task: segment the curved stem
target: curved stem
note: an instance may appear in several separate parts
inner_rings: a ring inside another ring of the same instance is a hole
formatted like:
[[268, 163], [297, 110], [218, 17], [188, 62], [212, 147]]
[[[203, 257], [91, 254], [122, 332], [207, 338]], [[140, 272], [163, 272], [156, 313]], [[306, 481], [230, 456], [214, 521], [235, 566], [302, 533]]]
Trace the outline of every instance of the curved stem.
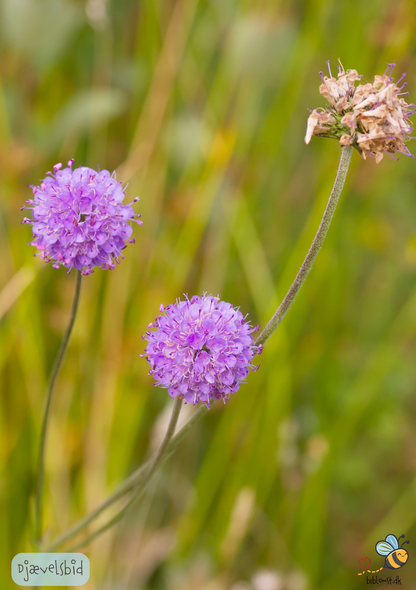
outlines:
[[273, 333], [286, 315], [312, 267], [324, 240], [333, 217], [336, 206], [344, 185], [353, 149], [350, 145], [342, 148], [341, 157], [335, 181], [322, 219], [318, 230], [306, 257], [295, 279], [285, 297], [273, 316], [260, 334], [255, 343], [258, 345], [264, 344]]
[[69, 322], [63, 337], [49, 378], [43, 409], [43, 414], [38, 454], [37, 467], [36, 493], [35, 510], [35, 537], [37, 542], [40, 543], [42, 535], [43, 499], [44, 475], [44, 465], [45, 451], [50, 411], [53, 392], [56, 379], [65, 356], [68, 344], [76, 316], [79, 302], [82, 276], [80, 271], [76, 271], [76, 281], [74, 297], [70, 314]]
[[163, 459], [164, 453], [173, 437], [179, 415], [182, 405], [182, 399], [175, 398], [174, 406], [166, 434], [159, 448], [144, 475], [134, 488], [132, 496], [127, 503], [117, 514], [101, 527], [78, 543], [68, 549], [68, 553], [74, 551], [80, 547], [84, 546], [100, 535], [121, 520], [127, 511], [139, 498], [146, 485]]
[[[52, 541], [45, 551], [50, 552], [54, 551], [82, 531], [102, 513], [120, 499], [133, 490], [142, 484], [145, 476], [144, 471], [156, 458], [156, 453], [143, 464], [139, 467], [125, 480], [120, 485], [116, 490], [95, 509], [76, 523], [69, 529]], [[206, 405], [201, 405], [194, 413], [188, 421], [172, 439], [165, 449], [160, 460], [164, 460], [170, 456], [184, 437], [193, 426], [202, 416], [207, 410]]]
[[[175, 399], [175, 407], [172, 414], [170, 426], [174, 420], [173, 430], [169, 437], [169, 429], [162, 444], [157, 453], [142, 465], [134, 472], [105, 500], [93, 511], [55, 539], [45, 551], [53, 551], [60, 547], [83, 530], [103, 512], [129, 492], [133, 492], [133, 495], [123, 508], [109, 521], [70, 550], [74, 550], [90, 542], [121, 519], [128, 509], [137, 499], [160, 462], [171, 454], [188, 431], [207, 409], [202, 405], [177, 435], [173, 437], [174, 428], [180, 411], [180, 403]], [[291, 306], [307, 275], [311, 269], [329, 228], [338, 200], [343, 188], [351, 157], [352, 147], [343, 147], [341, 157], [334, 185], [318, 231], [299, 272], [280, 306], [257, 339], [255, 344], [264, 344], [276, 329]], [[175, 409], [177, 414], [175, 419]]]

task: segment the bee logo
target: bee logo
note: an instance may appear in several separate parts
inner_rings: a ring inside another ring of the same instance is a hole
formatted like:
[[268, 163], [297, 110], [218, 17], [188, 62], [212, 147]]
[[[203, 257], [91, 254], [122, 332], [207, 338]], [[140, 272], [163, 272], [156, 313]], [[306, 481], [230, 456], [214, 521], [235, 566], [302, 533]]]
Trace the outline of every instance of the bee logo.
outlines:
[[393, 533], [386, 536], [385, 541], [380, 541], [377, 543], [375, 548], [377, 553], [385, 558], [384, 566], [374, 571], [368, 569], [371, 561], [368, 557], [360, 559], [359, 562], [364, 571], [357, 574], [359, 575], [370, 574], [374, 574], [379, 572], [385, 568], [396, 570], [404, 566], [408, 560], [409, 556], [407, 551], [402, 546], [410, 542], [409, 540], [405, 541], [399, 546], [399, 541], [406, 535], [400, 535], [399, 540]]
[[398, 569], [404, 566], [408, 559], [408, 552], [403, 547], [404, 544], [409, 543], [409, 540], [405, 541], [399, 546], [399, 542], [401, 538], [405, 537], [405, 535], [401, 535], [398, 540], [395, 535], [389, 534], [384, 541], [379, 541], [376, 545], [375, 549], [378, 554], [385, 557], [385, 562], [384, 567], [391, 569]]

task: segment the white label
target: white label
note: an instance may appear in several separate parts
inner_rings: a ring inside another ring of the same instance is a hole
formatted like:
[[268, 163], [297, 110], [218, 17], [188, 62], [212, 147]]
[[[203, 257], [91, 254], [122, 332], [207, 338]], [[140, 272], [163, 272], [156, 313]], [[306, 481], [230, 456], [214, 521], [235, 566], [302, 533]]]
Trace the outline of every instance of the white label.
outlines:
[[85, 584], [88, 580], [90, 576], [90, 566], [89, 559], [81, 553], [20, 553], [13, 558], [12, 563], [12, 578], [15, 583], [21, 586], [80, 586]]

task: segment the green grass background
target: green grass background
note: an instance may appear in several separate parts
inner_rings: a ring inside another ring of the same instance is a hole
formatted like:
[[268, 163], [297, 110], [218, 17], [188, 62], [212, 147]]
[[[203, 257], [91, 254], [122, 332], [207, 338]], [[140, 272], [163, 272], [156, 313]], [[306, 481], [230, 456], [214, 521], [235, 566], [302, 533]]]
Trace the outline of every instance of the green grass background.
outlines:
[[[113, 169], [125, 184], [129, 201], [139, 194], [144, 226], [135, 228], [136, 245], [127, 247], [125, 260], [112, 272], [99, 270], [84, 280], [79, 314], [54, 401], [47, 457], [46, 514], [47, 535], [53, 537], [94, 507], [143, 460], [158, 441], [172, 405], [166, 391], [152, 387], [141, 337], [163, 303], [206, 291], [240, 307], [263, 327], [293, 280], [317, 228], [334, 179], [340, 153], [339, 144], [314, 138], [308, 147], [303, 141], [309, 109], [326, 104], [318, 92], [319, 70], [341, 58], [345, 68], [356, 68], [368, 82], [390, 62], [398, 62], [397, 77], [406, 70], [411, 102], [416, 100], [416, 3], [411, 0], [111, 0], [2, 0], [0, 7], [0, 392], [0, 588], [11, 588], [10, 561], [17, 552], [31, 551], [34, 467], [46, 379], [67, 322], [75, 277], [33, 258], [29, 227], [20, 225], [20, 207], [31, 194], [26, 185], [38, 182], [57, 161]], [[416, 168], [412, 158], [365, 163], [355, 151], [349, 177], [326, 242], [297, 300], [261, 356], [261, 367], [226, 405], [217, 402], [152, 481], [143, 500], [121, 523], [85, 549], [93, 568], [87, 590], [348, 590], [365, 586], [358, 560], [369, 555], [374, 570], [383, 564], [373, 545], [390, 533], [409, 536], [409, 562], [400, 572], [403, 588], [416, 589], [416, 215]]]

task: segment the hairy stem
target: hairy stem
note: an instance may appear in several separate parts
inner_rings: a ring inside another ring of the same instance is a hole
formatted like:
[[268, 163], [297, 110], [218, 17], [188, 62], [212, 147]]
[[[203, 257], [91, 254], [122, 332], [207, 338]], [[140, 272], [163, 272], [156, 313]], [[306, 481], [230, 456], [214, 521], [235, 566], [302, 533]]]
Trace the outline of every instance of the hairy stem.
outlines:
[[318, 230], [305, 259], [295, 279], [285, 297], [273, 316], [260, 334], [256, 341], [257, 345], [265, 343], [274, 332], [283, 319], [290, 308], [312, 267], [324, 240], [333, 217], [336, 206], [344, 185], [353, 149], [350, 145], [342, 148], [341, 157], [335, 181], [322, 219]]
[[76, 280], [75, 291], [69, 321], [59, 349], [49, 378], [43, 409], [43, 413], [39, 446], [37, 464], [36, 496], [35, 501], [35, 536], [37, 543], [41, 543], [42, 535], [43, 503], [44, 469], [45, 452], [48, 428], [51, 404], [54, 387], [59, 371], [65, 357], [68, 344], [76, 316], [80, 297], [81, 283], [82, 276], [80, 271], [76, 271]]
[[132, 496], [125, 506], [108, 522], [94, 533], [83, 540], [79, 546], [86, 544], [113, 525], [122, 517], [129, 507], [132, 504], [138, 499], [139, 495], [160, 463], [174, 451], [179, 443], [196, 422], [208, 409], [202, 404], [190, 419], [174, 437], [173, 436], [179, 413], [181, 406], [180, 400], [175, 400], [175, 404], [168, 429], [164, 439], [158, 451], [147, 461], [134, 472], [104, 501], [95, 509], [68, 530], [55, 539], [45, 551], [53, 551], [60, 547], [83, 530], [103, 512], [128, 493], [133, 492]]
[[168, 427], [163, 440], [153, 459], [150, 463], [139, 483], [135, 486], [131, 497], [125, 506], [109, 521], [75, 545], [69, 548], [68, 551], [71, 552], [87, 544], [110, 528], [115, 524], [121, 520], [127, 511], [139, 498], [146, 485], [163, 459], [164, 453], [173, 437], [182, 405], [182, 399], [175, 398], [174, 405]]
[[[154, 455], [134, 472], [105, 500], [95, 509], [54, 540], [45, 551], [53, 551], [65, 544], [83, 530], [96, 519], [108, 508], [127, 494], [132, 492], [132, 496], [121, 510], [105, 524], [70, 549], [75, 550], [85, 545], [104, 532], [120, 520], [132, 504], [136, 502], [140, 494], [161, 461], [170, 455], [185, 435], [206, 410], [205, 406], [201, 406], [187, 423], [175, 437], [173, 436], [181, 405], [179, 401], [175, 399], [175, 404], [168, 430], [160, 448]], [[298, 274], [281, 304], [257, 339], [255, 344], [264, 344], [280, 324], [293, 302], [313, 264], [325, 238], [335, 210], [338, 200], [343, 188], [352, 153], [352, 147], [343, 147], [341, 157], [334, 185], [318, 231]]]

